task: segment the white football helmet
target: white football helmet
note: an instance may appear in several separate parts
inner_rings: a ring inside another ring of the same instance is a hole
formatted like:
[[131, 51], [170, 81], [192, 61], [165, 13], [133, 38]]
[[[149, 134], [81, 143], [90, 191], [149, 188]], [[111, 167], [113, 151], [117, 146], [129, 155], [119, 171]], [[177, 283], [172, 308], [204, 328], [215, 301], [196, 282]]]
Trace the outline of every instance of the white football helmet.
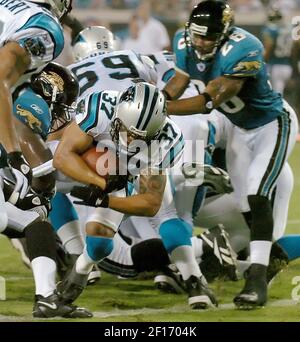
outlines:
[[32, 2], [39, 4], [45, 4], [49, 6], [50, 6], [50, 11], [58, 18], [60, 18], [65, 14], [71, 11], [72, 7], [72, 0], [33, 0]]
[[120, 129], [125, 128], [129, 135], [135, 139], [143, 140], [147, 142], [156, 138], [165, 123], [167, 115], [166, 104], [166, 99], [162, 92], [156, 86], [144, 82], [140, 82], [124, 91], [121, 95], [115, 109], [114, 119], [112, 123], [112, 127], [111, 132], [112, 138], [115, 142], [119, 142], [123, 145], [125, 145], [121, 138]]
[[77, 36], [73, 44], [73, 54], [76, 61], [79, 61], [87, 57], [100, 53], [104, 53], [114, 51], [116, 50], [117, 41], [116, 41], [112, 32], [102, 26], [90, 26], [81, 31]]

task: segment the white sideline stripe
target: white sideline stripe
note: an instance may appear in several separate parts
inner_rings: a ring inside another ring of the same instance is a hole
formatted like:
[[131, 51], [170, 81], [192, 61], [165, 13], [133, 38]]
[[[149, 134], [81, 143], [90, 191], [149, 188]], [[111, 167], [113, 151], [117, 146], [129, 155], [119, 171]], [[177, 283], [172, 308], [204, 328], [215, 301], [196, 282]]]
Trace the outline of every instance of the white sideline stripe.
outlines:
[[[101, 311], [93, 312], [95, 318], [105, 319], [106, 318], [122, 316], [135, 316], [143, 314], [171, 313], [181, 313], [196, 312], [192, 310], [186, 305], [182, 304], [168, 308], [162, 309], [155, 309], [147, 308], [135, 310], [121, 310], [117, 309], [109, 312]], [[25, 321], [30, 322], [35, 320], [31, 315], [21, 316], [10, 316], [0, 315], [0, 322], [8, 322]], [[267, 303], [269, 304], [265, 307], [280, 307], [295, 306], [299, 304], [299, 302], [287, 299], [283, 299]], [[216, 311], [220, 310], [224, 311], [231, 310], [235, 308], [233, 303], [226, 304], [222, 304], [217, 308], [208, 309]], [[38, 319], [48, 321], [61, 319], [63, 321], [67, 320], [67, 319], [56, 317], [52, 318], [44, 319]], [[208, 310], [203, 310], [204, 312]]]
[[17, 277], [19, 276], [13, 276], [9, 277], [4, 277], [6, 281], [14, 281], [29, 280], [34, 278], [31, 276]]
[[298, 219], [294, 220], [288, 220], [288, 224], [294, 225], [299, 224], [300, 224], [300, 220]]
[[[145, 314], [172, 313], [187, 313], [192, 311], [195, 312], [195, 311], [190, 309], [187, 305], [177, 305], [170, 308], [162, 309], [155, 309], [147, 308], [135, 310], [121, 310], [117, 309], [113, 311], [107, 312], [102, 311], [94, 312], [93, 311], [94, 317], [103, 319], [112, 317], [125, 316], [133, 316]], [[278, 300], [273, 302], [269, 302], [266, 307], [281, 307], [294, 306], [299, 304], [299, 302], [286, 299]], [[232, 303], [228, 303], [226, 304], [222, 304], [217, 307], [219, 308], [213, 308], [207, 309], [210, 311], [214, 311], [223, 310], [221, 311], [231, 310], [235, 309], [235, 305]], [[207, 311], [206, 309], [202, 312]]]

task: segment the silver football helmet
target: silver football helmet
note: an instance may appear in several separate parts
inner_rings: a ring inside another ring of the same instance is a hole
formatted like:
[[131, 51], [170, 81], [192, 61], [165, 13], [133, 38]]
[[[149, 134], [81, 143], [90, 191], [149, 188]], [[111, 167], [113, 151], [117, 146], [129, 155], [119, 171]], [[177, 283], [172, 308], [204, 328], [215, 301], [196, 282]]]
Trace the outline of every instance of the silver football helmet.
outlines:
[[100, 53], [104, 53], [109, 52], [117, 50], [116, 49], [117, 42], [112, 32], [102, 26], [91, 26], [86, 28], [79, 33], [75, 39], [73, 43], [73, 54], [76, 61], [79, 61], [87, 57]]
[[58, 18], [60, 18], [67, 13], [71, 11], [72, 7], [72, 0], [32, 0], [32, 2], [39, 4], [45, 4], [49, 6], [50, 6], [50, 11]]
[[111, 135], [113, 140], [127, 148], [127, 142], [122, 141], [120, 131], [125, 129], [130, 138], [142, 140], [149, 142], [157, 137], [167, 118], [166, 100], [162, 92], [153, 85], [144, 82], [140, 82], [124, 91], [121, 95], [115, 109], [114, 119], [112, 123]]

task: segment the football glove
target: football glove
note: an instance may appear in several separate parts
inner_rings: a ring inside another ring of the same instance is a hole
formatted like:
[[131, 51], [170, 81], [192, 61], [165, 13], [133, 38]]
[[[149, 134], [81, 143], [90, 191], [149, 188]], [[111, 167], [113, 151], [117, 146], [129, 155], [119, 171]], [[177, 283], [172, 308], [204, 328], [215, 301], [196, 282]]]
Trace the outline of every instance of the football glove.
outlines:
[[34, 193], [31, 190], [25, 197], [24, 199], [19, 198], [15, 205], [16, 207], [25, 211], [34, 211], [38, 213], [42, 221], [46, 220], [51, 209], [51, 206], [49, 200], [42, 196]]
[[128, 176], [126, 175], [109, 175], [106, 182], [105, 193], [110, 193], [115, 191], [120, 190], [126, 187], [127, 186]]
[[[15, 179], [16, 183], [13, 193], [13, 198], [17, 198], [24, 199], [30, 188], [32, 180], [32, 171], [30, 167], [21, 152], [12, 152], [7, 154], [7, 159], [8, 165]], [[14, 204], [16, 203], [11, 203]]]
[[226, 193], [230, 193], [234, 190], [231, 184], [231, 182], [228, 173], [220, 168], [211, 166], [212, 165], [204, 165], [204, 178], [203, 185], [208, 187], [213, 191], [219, 194]]
[[90, 185], [88, 186], [74, 186], [72, 190], [71, 191], [71, 196], [75, 197], [81, 200], [82, 201], [75, 201], [73, 202], [74, 204], [83, 205], [94, 207], [102, 207], [107, 208], [109, 203], [109, 198], [106, 192], [105, 192], [100, 188], [94, 185]]

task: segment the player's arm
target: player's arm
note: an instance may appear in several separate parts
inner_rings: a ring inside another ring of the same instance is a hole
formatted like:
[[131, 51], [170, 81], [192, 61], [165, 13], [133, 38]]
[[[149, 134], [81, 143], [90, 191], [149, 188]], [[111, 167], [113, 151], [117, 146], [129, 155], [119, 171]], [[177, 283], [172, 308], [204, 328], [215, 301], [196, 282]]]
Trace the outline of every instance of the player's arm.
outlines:
[[[44, 142], [39, 135], [35, 134], [32, 130], [23, 123], [18, 120], [19, 119], [14, 118], [15, 123], [21, 148], [23, 153], [31, 168], [36, 170], [42, 167], [48, 162], [52, 160], [53, 156], [50, 150]], [[49, 171], [43, 176], [37, 177], [33, 177], [32, 183], [32, 187], [36, 192], [50, 195], [54, 193], [55, 185], [55, 177], [54, 172]]]
[[81, 130], [79, 126], [74, 122], [65, 129], [64, 133], [60, 142], [54, 155], [53, 166], [66, 175], [79, 182], [87, 184], [92, 184], [104, 189], [106, 185], [105, 179], [101, 177], [91, 170], [81, 157], [81, 154], [85, 152], [91, 145], [93, 141], [92, 137]]
[[184, 72], [177, 69], [175, 74], [169, 81], [166, 85], [163, 91], [166, 96], [168, 100], [174, 100], [179, 98], [183, 93], [188, 85], [190, 81], [190, 78], [188, 74]]
[[123, 198], [119, 197], [109, 196], [108, 208], [110, 208], [128, 215], [141, 216], [146, 216], [151, 217], [156, 215], [160, 208], [162, 202], [166, 181], [166, 175], [140, 175], [140, 187], [139, 194]]
[[30, 64], [30, 58], [26, 51], [16, 42], [9, 42], [0, 49], [0, 61], [1, 59], [0, 68], [0, 119], [1, 123], [0, 128], [0, 140], [8, 153], [15, 151], [20, 151], [16, 130], [13, 123], [12, 114], [11, 92], [11, 88], [26, 71]]
[[205, 114], [211, 112], [212, 109], [217, 108], [224, 102], [229, 100], [240, 92], [245, 82], [246, 78], [236, 77], [221, 76], [211, 81], [210, 81], [204, 91], [204, 95], [200, 95], [193, 97], [185, 99], [172, 101], [168, 102], [167, 110], [169, 115], [188, 115], [201, 113]]

